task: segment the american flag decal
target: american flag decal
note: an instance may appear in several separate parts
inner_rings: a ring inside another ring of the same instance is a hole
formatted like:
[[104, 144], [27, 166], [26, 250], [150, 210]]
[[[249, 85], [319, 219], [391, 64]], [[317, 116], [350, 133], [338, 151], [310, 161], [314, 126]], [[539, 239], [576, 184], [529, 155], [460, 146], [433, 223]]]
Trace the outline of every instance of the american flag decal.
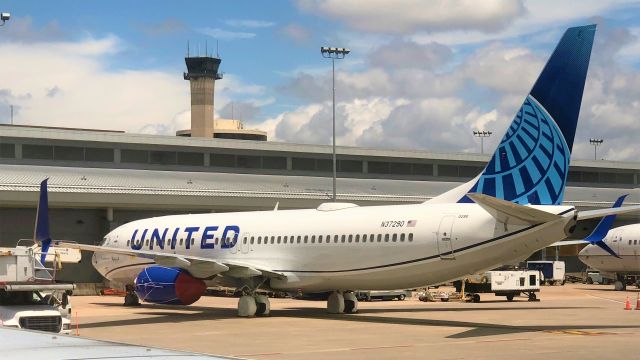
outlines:
[[417, 223], [417, 220], [409, 220], [407, 223], [407, 227], [415, 227]]

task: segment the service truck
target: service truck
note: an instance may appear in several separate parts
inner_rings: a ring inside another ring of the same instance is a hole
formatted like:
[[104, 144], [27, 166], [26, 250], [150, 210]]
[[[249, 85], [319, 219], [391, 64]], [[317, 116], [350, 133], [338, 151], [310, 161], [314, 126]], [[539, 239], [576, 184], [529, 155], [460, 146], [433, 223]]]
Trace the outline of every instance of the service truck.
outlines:
[[17, 246], [13, 248], [0, 247], [0, 325], [8, 327], [36, 330], [65, 334], [69, 334], [71, 330], [71, 306], [69, 296], [75, 288], [73, 284], [59, 283], [55, 281], [56, 261], [54, 260], [54, 268], [46, 268], [39, 259], [40, 253], [38, 246]]

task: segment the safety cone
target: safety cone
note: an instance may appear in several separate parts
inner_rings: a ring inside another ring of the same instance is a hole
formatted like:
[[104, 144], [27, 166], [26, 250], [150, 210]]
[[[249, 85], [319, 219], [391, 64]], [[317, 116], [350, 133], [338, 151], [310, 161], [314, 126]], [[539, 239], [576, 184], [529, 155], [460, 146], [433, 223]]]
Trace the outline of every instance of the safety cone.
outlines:
[[637, 301], [635, 310], [640, 310], [640, 291], [637, 295]]
[[624, 310], [632, 310], [631, 304], [629, 298], [629, 297], [628, 295], [625, 302], [625, 306]]

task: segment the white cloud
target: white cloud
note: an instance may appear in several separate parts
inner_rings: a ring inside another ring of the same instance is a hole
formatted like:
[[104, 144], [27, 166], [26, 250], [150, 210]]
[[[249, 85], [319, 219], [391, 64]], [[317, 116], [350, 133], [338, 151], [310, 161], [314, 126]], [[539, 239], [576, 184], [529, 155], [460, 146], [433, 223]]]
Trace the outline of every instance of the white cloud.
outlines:
[[307, 42], [311, 39], [311, 34], [310, 30], [298, 24], [292, 23], [282, 27], [279, 31], [279, 33], [299, 44], [303, 44]]
[[515, 0], [485, 0], [481, 2], [470, 0], [434, 0], [427, 2], [416, 0], [370, 0], [365, 3], [357, 0], [298, 0], [298, 7], [308, 13], [318, 14], [343, 21], [349, 26], [359, 31], [393, 33], [412, 33], [419, 30], [436, 31], [452, 29], [475, 29], [490, 32], [499, 30], [511, 22], [515, 18], [524, 14], [525, 10], [521, 1]]
[[205, 28], [201, 28], [196, 31], [219, 40], [231, 40], [248, 39], [253, 39], [256, 35], [255, 33], [245, 32], [240, 32], [230, 31], [218, 28], [211, 28], [207, 27]]
[[243, 19], [232, 19], [224, 21], [224, 23], [230, 26], [236, 27], [255, 28], [263, 28], [275, 26], [275, 22], [265, 21], [261, 20]]

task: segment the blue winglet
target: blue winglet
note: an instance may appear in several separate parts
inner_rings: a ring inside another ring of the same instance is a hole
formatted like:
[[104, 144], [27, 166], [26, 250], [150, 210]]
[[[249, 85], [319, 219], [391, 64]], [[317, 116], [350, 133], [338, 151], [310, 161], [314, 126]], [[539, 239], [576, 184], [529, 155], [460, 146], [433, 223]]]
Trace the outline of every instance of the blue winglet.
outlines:
[[40, 195], [37, 209], [36, 220], [36, 224], [34, 232], [34, 240], [37, 242], [41, 242], [42, 251], [41, 258], [41, 263], [45, 263], [46, 256], [51, 244], [51, 239], [49, 225], [48, 205], [47, 178], [40, 183]]
[[[608, 232], [611, 228], [616, 218], [616, 215], [608, 215], [603, 218], [593, 231], [585, 240], [589, 242], [590, 244], [595, 245], [601, 248], [616, 258], [620, 258], [603, 240]], [[611, 208], [620, 208], [628, 193], [619, 197]]]

